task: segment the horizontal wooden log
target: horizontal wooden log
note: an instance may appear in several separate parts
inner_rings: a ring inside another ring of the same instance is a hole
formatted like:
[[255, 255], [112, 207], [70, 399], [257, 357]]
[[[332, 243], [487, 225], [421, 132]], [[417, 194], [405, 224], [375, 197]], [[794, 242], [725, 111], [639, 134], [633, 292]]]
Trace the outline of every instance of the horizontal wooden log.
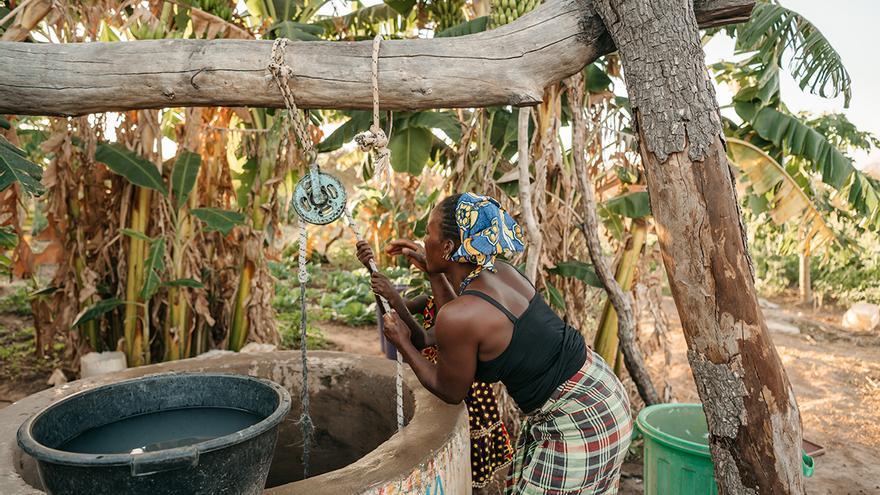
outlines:
[[[170, 107], [215, 106], [283, 107], [281, 96], [268, 71], [272, 42], [251, 40], [167, 40], [102, 43], [50, 44], [0, 42], [0, 113], [28, 115], [79, 115], [98, 112]], [[597, 58], [616, 49], [589, 0], [551, 0], [507, 26], [465, 37], [383, 41], [380, 53], [380, 98], [383, 109], [395, 110], [537, 104], [541, 100], [544, 87], [572, 75]], [[302, 108], [363, 109], [371, 107], [370, 59], [372, 42], [292, 42], [287, 47], [286, 62], [293, 68], [292, 88], [298, 103]], [[701, 28], [741, 22], [749, 16], [755, 0], [696, 0], [694, 7]]]

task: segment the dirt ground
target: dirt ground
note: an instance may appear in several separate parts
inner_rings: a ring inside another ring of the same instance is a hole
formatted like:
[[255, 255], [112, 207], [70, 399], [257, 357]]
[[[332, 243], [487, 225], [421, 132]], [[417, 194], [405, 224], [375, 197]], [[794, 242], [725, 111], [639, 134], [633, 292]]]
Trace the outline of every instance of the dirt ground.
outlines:
[[[825, 448], [826, 453], [815, 458], [815, 473], [807, 482], [807, 493], [826, 495], [880, 494], [880, 332], [856, 333], [839, 328], [841, 313], [832, 311], [817, 312], [793, 306], [790, 301], [779, 301], [780, 307], [770, 303], [765, 304], [764, 313], [775, 344], [796, 394], [802, 417], [805, 438]], [[648, 361], [656, 381], [666, 367], [674, 401], [679, 402], [699, 402], [686, 356], [686, 346], [673, 301], [667, 297], [662, 303], [670, 324], [668, 335], [671, 353], [671, 366], [667, 367], [661, 352], [651, 355]], [[628, 478], [623, 493], [629, 494], [642, 493], [638, 478]], [[639, 475], [640, 466], [630, 466], [630, 474]], [[653, 330], [649, 324], [642, 328], [643, 335]]]
[[[841, 313], [832, 310], [816, 311], [798, 308], [789, 301], [778, 301], [781, 307], [769, 302], [764, 310], [773, 339], [796, 393], [803, 420], [805, 438], [825, 448], [825, 453], [817, 457], [815, 473], [807, 482], [808, 493], [820, 495], [880, 494], [880, 332], [857, 334], [839, 327]], [[665, 368], [675, 402], [699, 402], [686, 356], [686, 346], [672, 298], [664, 298], [663, 309], [669, 320], [669, 348], [671, 352], [671, 366], [666, 367], [662, 353], [655, 353], [648, 361], [657, 384]], [[330, 324], [320, 324], [332, 346], [345, 351], [381, 356], [375, 328], [354, 328]], [[621, 493], [626, 495], [642, 493], [641, 464], [629, 462], [625, 467]], [[643, 321], [640, 327], [645, 339], [653, 330], [652, 321]]]
[[[827, 453], [816, 458], [815, 475], [807, 481], [808, 493], [821, 495], [880, 494], [880, 360], [880, 332], [856, 333], [839, 328], [840, 313], [832, 311], [815, 312], [809, 309], [799, 309], [788, 301], [778, 301], [782, 307], [765, 307], [764, 311], [776, 346], [797, 395], [807, 439], [824, 447]], [[668, 338], [671, 362], [668, 367], [660, 351], [647, 359], [658, 386], [662, 388], [661, 378], [664, 374], [668, 377], [673, 399], [678, 402], [698, 402], [697, 394], [686, 358], [686, 347], [672, 299], [667, 298], [662, 302], [669, 321]], [[44, 364], [18, 359], [19, 370], [9, 370], [10, 362], [0, 362], [0, 408], [27, 395], [45, 388], [50, 368]], [[367, 355], [382, 356], [375, 327], [350, 327], [329, 323], [319, 323], [332, 349]], [[625, 465], [621, 494], [642, 494], [641, 466], [636, 462]], [[0, 316], [0, 345], [9, 345], [28, 322]], [[640, 327], [644, 339], [652, 332], [652, 324], [643, 320]]]

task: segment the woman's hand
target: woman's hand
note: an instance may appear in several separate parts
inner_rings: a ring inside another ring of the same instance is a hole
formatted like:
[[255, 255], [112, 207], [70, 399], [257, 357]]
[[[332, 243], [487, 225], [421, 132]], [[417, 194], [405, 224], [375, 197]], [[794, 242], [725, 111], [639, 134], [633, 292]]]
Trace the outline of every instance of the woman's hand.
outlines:
[[363, 265], [369, 269], [370, 265], [369, 261], [374, 258], [372, 250], [369, 245], [366, 241], [358, 241], [356, 245], [357, 249], [357, 258]]
[[379, 272], [373, 272], [371, 275], [371, 286], [374, 293], [382, 297], [389, 302], [393, 301], [395, 297], [399, 297], [399, 295], [396, 291], [387, 277]]
[[386, 253], [393, 256], [402, 255], [408, 259], [412, 265], [423, 272], [427, 272], [426, 257], [424, 247], [410, 240], [404, 239], [398, 239], [391, 242], [385, 249]]
[[401, 320], [396, 311], [393, 310], [389, 313], [385, 314], [383, 319], [384, 325], [384, 336], [400, 351], [403, 342], [409, 342], [411, 337], [411, 332], [407, 325]]

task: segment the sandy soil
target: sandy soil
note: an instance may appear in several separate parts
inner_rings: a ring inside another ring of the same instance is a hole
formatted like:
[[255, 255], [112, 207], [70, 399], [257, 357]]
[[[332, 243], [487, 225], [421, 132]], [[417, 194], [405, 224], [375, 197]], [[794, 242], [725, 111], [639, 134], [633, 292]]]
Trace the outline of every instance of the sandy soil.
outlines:
[[[796, 393], [802, 417], [805, 438], [824, 447], [827, 453], [817, 457], [814, 476], [806, 481], [809, 494], [880, 494], [880, 379], [880, 333], [852, 333], [836, 326], [841, 316], [834, 312], [816, 312], [789, 307], [763, 309], [774, 342]], [[672, 364], [667, 370], [674, 400], [680, 402], [699, 402], [686, 356], [686, 345], [672, 300], [668, 297], [663, 303], [670, 325], [669, 334]], [[665, 366], [662, 355], [658, 353], [648, 359], [655, 377], [660, 377]], [[638, 478], [627, 480], [625, 493], [640, 493]], [[647, 324], [643, 331], [651, 331]]]

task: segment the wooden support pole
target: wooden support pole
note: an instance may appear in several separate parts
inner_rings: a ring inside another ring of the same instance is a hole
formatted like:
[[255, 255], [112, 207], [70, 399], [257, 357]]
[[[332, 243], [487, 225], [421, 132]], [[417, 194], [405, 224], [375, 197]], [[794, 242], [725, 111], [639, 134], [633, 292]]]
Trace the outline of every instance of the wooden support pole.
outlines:
[[[221, 106], [284, 107], [283, 100], [267, 69], [273, 41], [241, 40], [167, 40], [72, 44], [0, 42], [0, 114], [43, 115], [80, 115], [99, 112], [168, 107]], [[600, 56], [616, 50], [601, 20], [587, 0], [551, 0], [512, 23], [484, 33], [454, 38], [395, 40], [383, 42], [379, 77], [383, 81], [380, 98], [384, 110], [404, 110], [501, 105], [533, 105], [541, 101], [544, 87], [572, 75]], [[290, 84], [301, 108], [371, 109], [371, 42], [290, 42], [286, 61], [295, 71]], [[747, 20], [755, 0], [696, 0], [695, 6], [702, 28]]]

